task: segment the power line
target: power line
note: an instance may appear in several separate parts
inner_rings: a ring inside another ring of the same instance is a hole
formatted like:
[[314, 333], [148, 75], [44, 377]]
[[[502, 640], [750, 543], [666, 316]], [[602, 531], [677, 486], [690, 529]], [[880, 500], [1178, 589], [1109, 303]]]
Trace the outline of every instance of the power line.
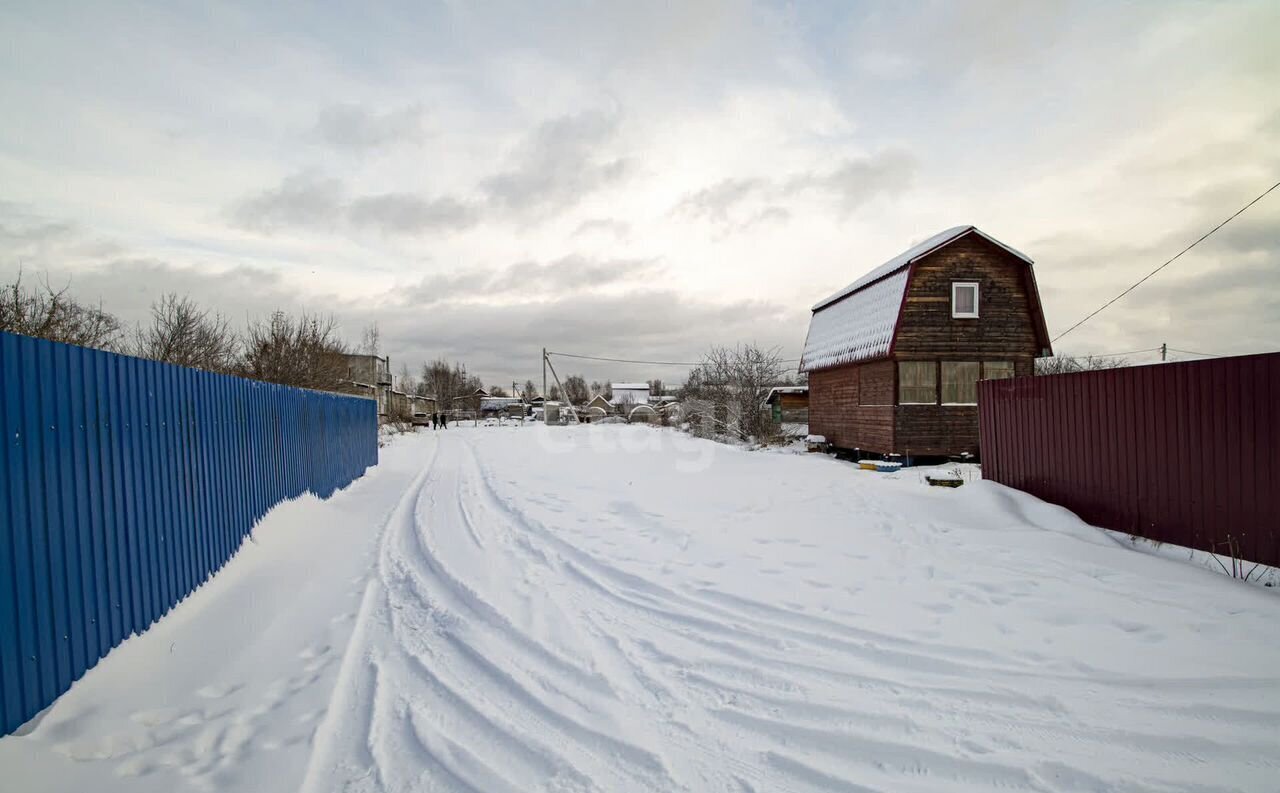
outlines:
[[618, 363], [660, 365], [681, 366], [698, 366], [702, 362], [687, 362], [659, 361], [624, 359], [582, 355], [548, 351], [547, 355], [553, 355], [570, 358]]
[[1116, 357], [1129, 355], [1133, 355], [1150, 352], [1155, 352], [1160, 350], [1160, 347], [1156, 347], [1147, 349], [1122, 352], [1098, 354], [1092, 354], [1092, 357], [1098, 358], [1105, 357]]
[[[1130, 355], [1134, 355], [1151, 352], [1159, 351], [1161, 347], [1154, 347], [1145, 349], [1121, 352], [1107, 353], [1086, 353], [1085, 356], [1094, 358], [1115, 357]], [[1064, 353], [1052, 357], [1082, 357], [1078, 355], [1069, 355]]]
[[1225, 357], [1219, 354], [1198, 352], [1173, 348], [1168, 348], [1170, 351], [1207, 357]]
[[1271, 192], [1280, 186], [1278, 181], [1230, 216], [1168, 260], [1116, 296], [1051, 340], [1054, 343], [1086, 322], [1122, 298], [1137, 287], [1186, 253], [1244, 212]]
[[[545, 355], [552, 355], [570, 358], [607, 362], [633, 364], [678, 366], [700, 366], [704, 362], [684, 362], [626, 359], [565, 353], [551, 351], [547, 351]], [[797, 359], [782, 359], [778, 363], [795, 363], [801, 360]]]

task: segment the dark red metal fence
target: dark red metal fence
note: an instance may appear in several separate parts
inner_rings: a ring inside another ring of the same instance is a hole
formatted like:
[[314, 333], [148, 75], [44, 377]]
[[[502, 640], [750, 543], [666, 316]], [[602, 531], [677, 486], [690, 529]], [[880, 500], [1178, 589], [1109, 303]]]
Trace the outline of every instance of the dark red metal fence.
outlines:
[[979, 384], [979, 422], [984, 477], [1066, 507], [1091, 524], [1161, 541], [1230, 555], [1233, 543], [1240, 558], [1280, 567], [1280, 352], [1071, 374], [986, 381]]

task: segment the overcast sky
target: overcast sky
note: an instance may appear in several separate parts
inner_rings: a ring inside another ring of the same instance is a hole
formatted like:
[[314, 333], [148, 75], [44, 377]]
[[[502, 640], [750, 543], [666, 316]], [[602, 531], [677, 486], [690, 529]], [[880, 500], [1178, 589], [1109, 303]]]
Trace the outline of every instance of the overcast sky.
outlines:
[[[241, 322], [279, 308], [334, 313], [352, 342], [376, 319], [394, 368], [440, 356], [463, 360], [490, 385], [540, 377], [539, 348], [626, 358], [695, 360], [708, 344], [754, 341], [799, 357], [812, 303], [922, 238], [953, 225], [973, 224], [1033, 257], [1051, 334], [1060, 332], [1280, 179], [1280, 3], [801, 3], [684, 2], [668, 13], [655, 3], [252, 3], [78, 4], [16, 0], [0, 5], [0, 276], [7, 283], [21, 265], [134, 322], [165, 290], [187, 293]], [[1216, 353], [1259, 352], [1280, 347], [1280, 195], [1278, 190], [1215, 237], [1057, 345], [1060, 351], [1111, 352], [1158, 346]], [[566, 361], [560, 371], [611, 379], [684, 378], [680, 368], [589, 365]]]

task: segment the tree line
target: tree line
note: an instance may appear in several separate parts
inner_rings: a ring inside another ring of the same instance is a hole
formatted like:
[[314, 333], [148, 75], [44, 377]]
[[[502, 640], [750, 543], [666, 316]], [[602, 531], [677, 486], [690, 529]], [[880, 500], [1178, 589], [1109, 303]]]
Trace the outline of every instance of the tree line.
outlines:
[[[331, 390], [349, 376], [345, 355], [353, 352], [377, 355], [380, 342], [376, 323], [367, 328], [359, 345], [351, 348], [341, 337], [339, 325], [333, 316], [303, 312], [292, 314], [278, 309], [267, 318], [248, 322], [239, 332], [224, 315], [202, 307], [190, 297], [167, 292], [152, 304], [149, 319], [130, 327], [101, 306], [79, 302], [65, 287], [57, 290], [46, 281], [34, 286], [24, 284], [21, 272], [14, 281], [0, 289], [0, 331], [115, 352], [163, 362], [301, 388]], [[427, 392], [435, 387], [448, 397], [479, 387], [479, 379], [465, 374], [465, 365], [438, 361], [423, 366], [421, 382], [402, 382], [402, 390]]]

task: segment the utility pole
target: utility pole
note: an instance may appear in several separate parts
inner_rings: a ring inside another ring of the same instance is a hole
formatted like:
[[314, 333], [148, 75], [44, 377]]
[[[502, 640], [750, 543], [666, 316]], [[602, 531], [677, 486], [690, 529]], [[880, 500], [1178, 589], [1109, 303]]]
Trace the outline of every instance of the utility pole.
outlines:
[[545, 399], [547, 396], [547, 353], [545, 347], [542, 350], [542, 390], [541, 395]]
[[1162, 343], [1161, 348], [1161, 360], [1162, 362], [1166, 361], [1167, 355], [1167, 343]]

